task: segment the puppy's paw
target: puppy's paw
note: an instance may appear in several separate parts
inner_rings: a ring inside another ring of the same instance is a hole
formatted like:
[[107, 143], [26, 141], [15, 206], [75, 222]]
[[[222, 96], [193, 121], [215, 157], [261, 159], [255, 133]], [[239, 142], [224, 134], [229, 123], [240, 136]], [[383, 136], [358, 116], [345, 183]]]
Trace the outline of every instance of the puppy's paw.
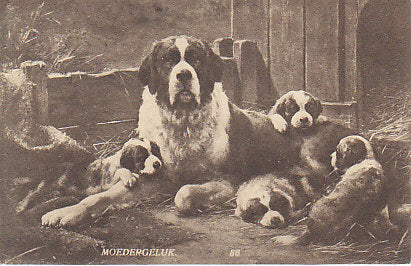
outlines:
[[117, 180], [121, 180], [126, 187], [131, 187], [135, 185], [136, 184], [139, 177], [138, 174], [133, 173], [128, 169], [124, 168], [120, 168], [115, 172], [114, 179]]
[[275, 211], [269, 210], [262, 218], [259, 223], [265, 227], [272, 228], [281, 228], [285, 226], [285, 220], [284, 218], [279, 212]]
[[322, 124], [326, 122], [328, 122], [328, 117], [327, 117], [323, 115], [319, 115], [317, 119], [316, 120], [317, 124]]
[[277, 114], [271, 114], [273, 115], [269, 115], [271, 121], [274, 127], [279, 133], [283, 133], [287, 130], [288, 126], [288, 125], [286, 121], [281, 115]]

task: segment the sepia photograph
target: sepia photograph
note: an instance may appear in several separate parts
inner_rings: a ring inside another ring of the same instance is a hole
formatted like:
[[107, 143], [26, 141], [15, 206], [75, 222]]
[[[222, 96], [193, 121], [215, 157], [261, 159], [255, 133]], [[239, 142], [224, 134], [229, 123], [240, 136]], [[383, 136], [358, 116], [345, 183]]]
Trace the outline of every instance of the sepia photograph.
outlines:
[[21, 0], [1, 0], [0, 9], [0, 264], [84, 264], [409, 264], [411, 260], [410, 238], [411, 206], [411, 96], [409, 0]]

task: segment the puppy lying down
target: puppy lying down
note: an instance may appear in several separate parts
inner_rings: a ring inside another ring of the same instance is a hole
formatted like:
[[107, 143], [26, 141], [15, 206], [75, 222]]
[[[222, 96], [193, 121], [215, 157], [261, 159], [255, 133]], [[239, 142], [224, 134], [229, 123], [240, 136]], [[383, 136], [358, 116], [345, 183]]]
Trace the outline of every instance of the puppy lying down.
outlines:
[[119, 203], [126, 201], [131, 200], [132, 194], [129, 188], [135, 185], [139, 180], [157, 175], [162, 165], [160, 153], [157, 145], [145, 139], [132, 138], [123, 145], [122, 149], [117, 152], [113, 155], [103, 159], [98, 159], [90, 164], [83, 179], [86, 186], [85, 193], [87, 197], [75, 205], [62, 208], [51, 211], [42, 216], [42, 225], [68, 226], [77, 224], [84, 219], [92, 215], [101, 215], [106, 208], [112, 204]]
[[[382, 198], [385, 179], [381, 165], [375, 158], [370, 144], [365, 138], [358, 136], [347, 136], [340, 141], [335, 151], [331, 156], [331, 163], [340, 180], [328, 195], [322, 197], [313, 204], [307, 220], [308, 230], [303, 239], [319, 240], [336, 238], [346, 233], [353, 223], [367, 224], [383, 208], [384, 202]], [[291, 181], [287, 176], [275, 175], [267, 175], [258, 177], [241, 186], [238, 192], [236, 215], [247, 221], [258, 223], [264, 226], [273, 227], [279, 227], [284, 226], [293, 214], [308, 199], [296, 192], [295, 181]], [[299, 239], [279, 236], [275, 240], [280, 244], [293, 244]]]

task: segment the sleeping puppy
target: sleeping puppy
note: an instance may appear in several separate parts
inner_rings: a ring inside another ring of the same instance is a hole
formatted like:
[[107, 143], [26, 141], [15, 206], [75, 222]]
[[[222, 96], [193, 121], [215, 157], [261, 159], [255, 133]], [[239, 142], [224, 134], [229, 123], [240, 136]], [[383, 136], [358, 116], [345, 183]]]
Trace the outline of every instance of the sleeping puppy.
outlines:
[[132, 196], [129, 187], [136, 185], [137, 182], [147, 177], [158, 176], [162, 164], [158, 146], [154, 143], [146, 139], [132, 138], [123, 145], [122, 149], [118, 151], [113, 155], [103, 159], [98, 159], [90, 164], [82, 181], [85, 194], [90, 195], [75, 205], [54, 210], [42, 216], [42, 225], [56, 225], [63, 226], [76, 224], [85, 218], [91, 215], [100, 215], [109, 205], [129, 200]]
[[[312, 192], [312, 188], [307, 188], [303, 185], [302, 178], [295, 176], [286, 178], [279, 174], [268, 174], [263, 176], [257, 177], [241, 185], [237, 193], [237, 205], [235, 213], [236, 217], [241, 217], [244, 221], [252, 223], [258, 223], [265, 227], [274, 228], [280, 228], [286, 226], [291, 221], [310, 199], [309, 194]], [[307, 189], [310, 191], [303, 191]]]
[[278, 99], [276, 103], [270, 111], [269, 115], [276, 130], [282, 133], [286, 131], [289, 126], [300, 131], [304, 131], [312, 127], [317, 124], [320, 124], [328, 120], [325, 116], [320, 115], [322, 111], [322, 106], [320, 101], [308, 92], [301, 90], [297, 91], [289, 91]]

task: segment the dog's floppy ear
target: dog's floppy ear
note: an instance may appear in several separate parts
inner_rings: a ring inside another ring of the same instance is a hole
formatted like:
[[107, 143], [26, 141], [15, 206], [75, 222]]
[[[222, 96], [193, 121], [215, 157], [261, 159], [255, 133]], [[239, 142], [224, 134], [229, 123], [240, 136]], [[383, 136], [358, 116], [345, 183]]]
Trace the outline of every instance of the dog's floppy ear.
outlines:
[[223, 66], [223, 62], [219, 55], [216, 54], [212, 49], [209, 44], [205, 43], [205, 49], [207, 53], [207, 68], [209, 72], [209, 76], [212, 81], [217, 82], [221, 82], [222, 80]]
[[150, 93], [154, 94], [156, 89], [157, 83], [157, 71], [155, 67], [155, 57], [157, 56], [159, 43], [158, 42], [153, 45], [151, 52], [145, 57], [140, 65], [138, 73], [138, 77], [143, 87], [148, 85], [150, 92]]
[[151, 141], [150, 142], [151, 153], [161, 160], [162, 160], [161, 153], [159, 146], [155, 143]]
[[123, 150], [123, 151], [120, 158], [120, 166], [123, 168], [129, 169], [130, 171], [134, 170], [135, 166], [135, 155], [133, 150], [128, 148], [127, 148]]
[[140, 81], [143, 86], [147, 86], [150, 82], [151, 76], [151, 68], [152, 58], [151, 60], [152, 55], [150, 54], [149, 53], [143, 60], [140, 66], [138, 74], [138, 77]]
[[323, 109], [322, 105], [320, 100], [316, 98], [314, 98], [314, 101], [316, 105], [316, 112], [314, 116], [315, 116], [314, 119], [317, 118], [318, 118], [318, 116], [322, 113]]
[[274, 112], [280, 115], [285, 118], [286, 102], [286, 98], [282, 97], [280, 97], [276, 102], [273, 108], [272, 107], [273, 112]]

